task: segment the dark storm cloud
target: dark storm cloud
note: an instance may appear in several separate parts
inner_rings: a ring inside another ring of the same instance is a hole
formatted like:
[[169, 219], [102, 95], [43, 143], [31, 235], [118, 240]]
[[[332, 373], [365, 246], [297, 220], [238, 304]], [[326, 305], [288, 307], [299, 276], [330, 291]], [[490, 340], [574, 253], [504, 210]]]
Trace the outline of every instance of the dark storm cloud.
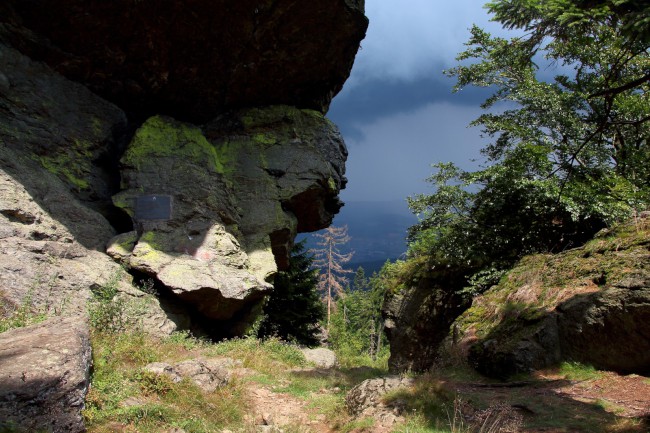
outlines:
[[480, 0], [456, 0], [449, 2], [425, 0], [366, 0], [366, 12], [370, 20], [370, 27], [357, 57], [350, 77], [343, 90], [333, 101], [328, 117], [338, 124], [348, 145], [350, 154], [347, 165], [348, 188], [342, 193], [343, 200], [403, 201], [410, 194], [431, 191], [425, 180], [431, 173], [431, 163], [451, 161], [466, 169], [475, 168], [484, 142], [478, 128], [467, 128], [468, 124], [480, 114], [480, 105], [490, 93], [487, 89], [467, 88], [458, 93], [451, 93], [456, 80], [444, 76], [442, 71], [456, 65], [455, 59], [469, 37], [469, 28], [475, 23], [490, 32], [502, 36], [507, 33], [491, 21]]
[[462, 106], [475, 107], [479, 106], [490, 94], [488, 90], [480, 88], [468, 88], [452, 94], [452, 88], [456, 80], [449, 78], [438, 79], [433, 77], [416, 79], [412, 81], [384, 81], [376, 79], [359, 84], [349, 89], [345, 89], [333, 102], [329, 112], [328, 117], [336, 123], [345, 137], [357, 140], [361, 138], [361, 131], [357, 125], [371, 123], [378, 119], [392, 114], [416, 110], [429, 104], [447, 102]]

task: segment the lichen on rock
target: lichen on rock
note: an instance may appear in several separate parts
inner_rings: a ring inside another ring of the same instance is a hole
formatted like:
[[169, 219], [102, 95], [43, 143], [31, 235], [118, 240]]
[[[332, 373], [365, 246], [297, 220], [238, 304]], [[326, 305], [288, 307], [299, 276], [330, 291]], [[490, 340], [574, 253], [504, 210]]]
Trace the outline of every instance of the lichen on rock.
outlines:
[[[337, 195], [345, 183], [344, 168], [347, 150], [335, 126], [319, 113], [285, 106], [241, 110], [223, 115], [201, 128], [163, 116], [151, 117], [137, 130], [122, 159], [122, 190], [112, 198], [114, 203], [133, 217], [138, 239], [131, 244], [130, 235], [122, 235], [109, 243], [108, 252], [130, 268], [154, 277], [179, 298], [193, 305], [206, 318], [219, 321], [236, 320], [237, 324], [223, 325], [241, 329], [241, 322], [251, 321], [264, 297], [271, 291], [270, 282], [279, 266], [286, 265], [291, 244], [298, 231], [319, 229], [327, 226], [340, 206]], [[149, 195], [168, 196], [173, 204], [170, 219], [152, 220], [136, 212], [138, 199]]]

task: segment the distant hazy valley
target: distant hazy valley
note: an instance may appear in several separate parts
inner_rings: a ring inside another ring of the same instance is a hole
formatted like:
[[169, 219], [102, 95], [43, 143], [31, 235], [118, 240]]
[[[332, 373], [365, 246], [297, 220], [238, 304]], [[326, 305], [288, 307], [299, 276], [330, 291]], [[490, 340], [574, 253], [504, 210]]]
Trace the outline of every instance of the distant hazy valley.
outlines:
[[[399, 258], [406, 250], [406, 237], [407, 229], [417, 221], [408, 209], [405, 201], [351, 201], [346, 203], [334, 220], [333, 226], [348, 226], [348, 233], [351, 239], [349, 243], [340, 249], [345, 253], [351, 251], [355, 253], [347, 267], [356, 270], [360, 265], [364, 268], [367, 275], [379, 270], [386, 260]], [[316, 248], [317, 238], [311, 234], [303, 234], [298, 237], [297, 241], [307, 238], [307, 248]]]

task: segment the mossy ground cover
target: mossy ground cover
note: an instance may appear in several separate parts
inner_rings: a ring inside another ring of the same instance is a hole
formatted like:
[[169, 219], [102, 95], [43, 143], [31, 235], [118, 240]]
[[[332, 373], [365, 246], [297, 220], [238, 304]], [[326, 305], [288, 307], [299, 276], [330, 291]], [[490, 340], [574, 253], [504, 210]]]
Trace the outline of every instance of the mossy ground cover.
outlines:
[[124, 431], [159, 432], [167, 428], [177, 427], [191, 432], [207, 432], [216, 431], [226, 425], [241, 422], [243, 416], [244, 398], [243, 387], [239, 381], [232, 381], [225, 387], [210, 394], [203, 393], [196, 385], [185, 380], [175, 384], [165, 376], [158, 376], [146, 373], [142, 368], [149, 363], [158, 361], [173, 362], [194, 357], [201, 352], [201, 344], [194, 345], [177, 339], [159, 340], [137, 331], [122, 333], [104, 333], [95, 331], [92, 336], [93, 352], [93, 375], [84, 413], [88, 430], [92, 432]]

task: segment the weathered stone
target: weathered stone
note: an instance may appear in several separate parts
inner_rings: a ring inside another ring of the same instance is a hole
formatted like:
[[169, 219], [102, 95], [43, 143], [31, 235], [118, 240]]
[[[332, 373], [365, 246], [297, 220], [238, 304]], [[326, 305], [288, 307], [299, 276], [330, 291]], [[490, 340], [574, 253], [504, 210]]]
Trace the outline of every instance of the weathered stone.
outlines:
[[[191, 325], [187, 310], [181, 305], [174, 305], [165, 300], [146, 295], [132, 286], [130, 276], [124, 273], [120, 266], [104, 254], [79, 243], [67, 224], [71, 213], [86, 218], [88, 234], [87, 243], [96, 243], [104, 236], [110, 236], [113, 232], [107, 221], [94, 211], [81, 205], [55, 175], [46, 172], [30, 177], [35, 182], [27, 184], [37, 187], [31, 193], [13, 177], [0, 168], [0, 258], [0, 306], [7, 315], [20, 308], [29, 310], [34, 314], [54, 315], [59, 314], [83, 314], [91, 297], [91, 290], [112, 284], [127, 297], [125, 305], [130, 312], [138, 315], [137, 320], [148, 332], [163, 336], [179, 329], [189, 329]], [[43, 208], [59, 200], [63, 206], [54, 211]], [[99, 239], [90, 240], [90, 227], [95, 227], [95, 234]], [[0, 155], [9, 155], [8, 149], [0, 147]], [[69, 214], [61, 213], [64, 204], [68, 205]], [[16, 165], [24, 160], [18, 158], [10, 161]]]
[[399, 376], [389, 376], [380, 378], [366, 380], [351, 389], [347, 394], [345, 400], [348, 411], [353, 415], [357, 417], [371, 417], [377, 420], [383, 426], [390, 426], [400, 420], [401, 411], [399, 407], [395, 405], [388, 405], [383, 401], [383, 397], [388, 393], [402, 388], [407, 389], [414, 384], [413, 379]]
[[173, 383], [178, 383], [182, 381], [182, 376], [177, 372], [174, 369], [170, 364], [163, 362], [157, 362], [151, 363], [143, 367], [143, 371], [155, 374], [156, 375], [164, 375], [168, 377]]
[[445, 339], [453, 322], [466, 308], [466, 301], [453, 290], [455, 285], [453, 276], [438, 272], [420, 280], [415, 286], [394, 291], [389, 291], [385, 296], [382, 312], [384, 320], [384, 329], [390, 343], [391, 353], [389, 360], [389, 370], [394, 373], [398, 372], [413, 371], [419, 372], [428, 370], [434, 363], [440, 343]]
[[473, 341], [466, 341], [470, 346], [468, 360], [481, 372], [490, 376], [502, 378], [558, 364], [561, 360], [576, 361], [599, 368], [621, 372], [647, 374], [650, 370], [650, 255], [647, 247], [650, 242], [650, 224], [643, 220], [618, 227], [602, 233], [583, 247], [553, 255], [530, 256], [521, 261], [499, 284], [475, 300], [474, 306], [459, 318], [459, 325], [467, 334], [474, 333]]
[[30, 327], [12, 330], [0, 334], [0, 429], [12, 427], [27, 431], [82, 432], [86, 430], [81, 413], [89, 383], [89, 373], [91, 361], [91, 350], [87, 325], [82, 317], [63, 318], [58, 317]]
[[[79, 84], [66, 80], [45, 65], [31, 60], [19, 52], [0, 43], [0, 62], [3, 66], [3, 72], [11, 83], [8, 89], [0, 93], [0, 165], [7, 174], [28, 191], [34, 201], [41, 205], [50, 215], [69, 230], [77, 241], [90, 248], [99, 248], [112, 234], [112, 229], [104, 217], [85, 208], [101, 212], [106, 216], [112, 216], [110, 197], [115, 175], [110, 172], [110, 161], [119, 144], [118, 135], [126, 126], [126, 117], [120, 109], [98, 97]], [[36, 215], [19, 211], [10, 214], [6, 209], [3, 214], [28, 224], [37, 220]], [[63, 184], [53, 181], [55, 175]]]
[[558, 333], [563, 359], [569, 359], [592, 365], [598, 368], [618, 371], [624, 373], [650, 374], [650, 284], [638, 289], [608, 288], [600, 292], [572, 298], [557, 307], [558, 317]]
[[224, 367], [227, 363], [222, 362], [218, 359], [209, 359], [205, 360], [199, 359], [193, 359], [180, 362], [172, 366], [167, 363], [159, 362], [149, 364], [143, 368], [146, 371], [160, 375], [164, 375], [170, 378], [172, 382], [176, 383], [180, 382], [183, 378], [187, 378], [191, 380], [200, 388], [205, 392], [213, 392], [218, 388], [226, 385], [230, 379], [230, 372]]
[[324, 348], [318, 348], [312, 349], [306, 348], [301, 350], [306, 360], [315, 364], [316, 367], [325, 368], [333, 368], [338, 365], [338, 361], [336, 355], [332, 350]]
[[520, 338], [504, 345], [500, 339], [490, 339], [475, 342], [471, 347], [468, 354], [469, 364], [486, 376], [504, 379], [518, 373], [527, 373], [559, 363], [563, 358], [558, 334], [557, 315], [551, 315], [534, 326], [530, 325], [524, 335], [520, 335]]
[[[77, 241], [73, 231], [68, 229], [69, 218], [85, 217], [88, 224], [96, 223], [96, 234], [101, 237], [103, 232], [110, 237], [112, 231], [109, 224], [95, 212], [80, 205], [55, 176], [47, 173], [33, 174], [34, 183], [24, 183], [36, 187], [31, 193], [11, 175], [0, 168], [0, 226], [7, 229], [4, 236], [0, 236], [0, 302], [17, 306], [31, 303], [25, 307], [52, 314], [80, 312], [84, 310], [86, 302], [90, 295], [90, 287], [107, 283], [113, 275], [119, 271], [119, 267], [102, 253], [85, 247]], [[50, 207], [55, 202], [67, 203], [70, 214], [62, 215]], [[3, 155], [9, 155], [8, 149], [0, 147], [0, 162]], [[24, 220], [13, 217], [19, 212], [30, 217]], [[15, 165], [20, 159], [12, 161]], [[71, 226], [76, 228], [76, 221]]]
[[[108, 253], [131, 268], [152, 276], [184, 301], [192, 304], [206, 318], [223, 322], [221, 327], [235, 335], [244, 331], [255, 315], [265, 295], [271, 288], [269, 282], [279, 265], [286, 265], [291, 244], [298, 230], [313, 230], [327, 226], [340, 206], [337, 195], [344, 184], [344, 162], [348, 152], [335, 126], [316, 112], [283, 106], [246, 110], [214, 120], [202, 130], [195, 126], [159, 116], [149, 119], [136, 133], [123, 158], [123, 191], [114, 196], [114, 203], [134, 217], [139, 232], [120, 235], [109, 243]], [[173, 206], [170, 220], [137, 220], [135, 212], [137, 198], [143, 195], [169, 195]]]
[[[327, 226], [341, 205], [336, 196], [344, 184], [345, 147], [335, 127], [321, 115], [343, 84], [367, 24], [361, 1], [265, 2], [181, 1], [159, 7], [123, 0], [110, 3], [38, 0], [12, 1], [0, 2], [0, 245], [0, 302], [11, 307], [27, 302], [40, 313], [83, 312], [92, 290], [113, 282], [130, 300], [149, 302], [138, 322], [161, 335], [189, 325], [183, 308], [189, 303], [218, 335], [241, 335], [256, 316], [277, 267], [286, 267], [292, 240], [298, 231], [313, 231]], [[155, 303], [135, 291], [128, 276], [115, 277], [121, 268], [103, 254], [106, 243], [109, 256], [128, 265], [136, 278], [155, 276], [157, 289], [176, 294], [173, 306], [165, 296]], [[136, 213], [138, 196], [145, 194], [169, 196], [170, 220], [162, 221], [168, 212]], [[127, 150], [126, 145], [134, 129], [122, 109], [138, 124], [150, 114], [170, 113], [193, 121], [215, 119], [202, 128], [160, 116], [151, 117], [139, 130]], [[267, 107], [271, 104], [287, 103], [317, 111], [281, 106]], [[124, 167], [121, 180], [117, 168], [120, 157]]]
[[33, 58], [44, 61], [68, 78], [86, 84], [89, 88], [128, 111], [146, 116], [161, 113], [196, 122], [206, 121], [225, 109], [283, 104], [326, 111], [331, 99], [342, 87], [350, 72], [354, 58], [368, 23], [363, 13], [363, 2], [347, 0], [313, 0], [308, 2], [236, 1], [216, 0], [180, 1], [157, 3], [154, 8], [149, 2], [122, 0], [108, 2], [90, 2], [82, 0], [7, 0], [0, 7], [0, 39], [11, 43]]

